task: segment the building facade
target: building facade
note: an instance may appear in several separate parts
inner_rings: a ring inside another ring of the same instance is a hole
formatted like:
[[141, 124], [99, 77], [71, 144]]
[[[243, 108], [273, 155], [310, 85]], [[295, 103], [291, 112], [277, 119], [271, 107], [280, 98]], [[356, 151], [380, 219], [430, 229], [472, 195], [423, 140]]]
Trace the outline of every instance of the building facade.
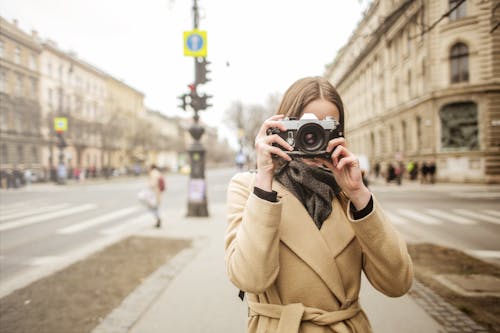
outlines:
[[108, 94], [106, 100], [106, 114], [104, 118], [102, 135], [103, 151], [107, 165], [114, 169], [124, 170], [129, 166], [144, 160], [142, 151], [137, 151], [134, 141], [138, 131], [140, 130], [136, 120], [144, 116], [145, 112], [144, 99], [144, 94], [121, 81], [113, 77], [108, 75], [106, 81]]
[[[100, 170], [103, 165], [101, 126], [105, 112], [105, 103], [107, 94], [106, 75], [96, 68], [77, 58], [74, 54], [62, 51], [53, 41], [48, 40], [43, 46], [40, 58], [41, 70], [41, 87], [40, 91], [42, 111], [42, 129], [45, 145], [42, 156], [42, 160], [46, 168], [52, 171], [52, 179], [56, 167], [62, 161], [66, 165], [71, 176], [74, 170]], [[57, 116], [67, 118], [68, 126], [67, 132], [61, 133], [67, 146], [61, 151], [59, 145], [60, 141], [54, 128], [54, 120]]]
[[39, 57], [42, 49], [35, 31], [30, 36], [18, 28], [17, 21], [9, 22], [0, 17], [0, 167], [2, 187], [13, 186], [19, 186], [22, 179], [21, 174], [28, 170], [35, 174], [41, 171], [40, 157], [42, 148], [40, 127], [41, 123], [41, 118], [39, 98]]
[[375, 0], [368, 9], [349, 41], [339, 52], [334, 60], [327, 68], [325, 75], [337, 88], [343, 99], [346, 111], [346, 135], [350, 148], [358, 154], [366, 156], [372, 165], [381, 164], [384, 171], [391, 162], [404, 165], [414, 161], [421, 166], [425, 163], [435, 163], [437, 167], [437, 178], [442, 181], [500, 183], [500, 29], [496, 29], [500, 10], [494, 1], [438, 0]]

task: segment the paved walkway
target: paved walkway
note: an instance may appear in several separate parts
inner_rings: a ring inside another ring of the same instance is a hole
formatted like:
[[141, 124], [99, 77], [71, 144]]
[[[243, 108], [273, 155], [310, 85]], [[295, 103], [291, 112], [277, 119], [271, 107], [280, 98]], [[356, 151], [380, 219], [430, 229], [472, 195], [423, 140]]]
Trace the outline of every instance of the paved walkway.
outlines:
[[[221, 204], [209, 206], [210, 218], [186, 218], [178, 212], [165, 212], [166, 223], [161, 230], [145, 230], [141, 235], [194, 239], [194, 246], [182, 252], [152, 275], [95, 329], [92, 333], [163, 333], [167, 332], [186, 333], [227, 332], [245, 332], [247, 313], [247, 305], [237, 297], [238, 291], [228, 280], [225, 272], [223, 242], [225, 227], [225, 206]], [[448, 325], [446, 321], [440, 320], [441, 324], [430, 316], [434, 305], [444, 309], [439, 316], [449, 316], [455, 320], [465, 317], [446, 303], [444, 307], [437, 303], [433, 293], [416, 282], [411, 293], [419, 296], [415, 298], [409, 295], [398, 298], [388, 298], [373, 289], [365, 279], [359, 298], [372, 324], [375, 333], [416, 333], [487, 332], [470, 321], [467, 330], [460, 330]], [[426, 299], [432, 304], [427, 304]]]

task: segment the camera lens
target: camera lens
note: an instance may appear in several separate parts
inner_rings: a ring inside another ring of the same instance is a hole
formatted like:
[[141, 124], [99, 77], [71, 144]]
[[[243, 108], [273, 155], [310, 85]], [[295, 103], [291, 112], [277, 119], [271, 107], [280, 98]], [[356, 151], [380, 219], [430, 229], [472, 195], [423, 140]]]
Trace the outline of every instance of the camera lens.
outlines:
[[297, 148], [307, 153], [314, 153], [324, 147], [325, 139], [324, 130], [322, 126], [316, 123], [307, 123], [299, 128], [297, 135]]

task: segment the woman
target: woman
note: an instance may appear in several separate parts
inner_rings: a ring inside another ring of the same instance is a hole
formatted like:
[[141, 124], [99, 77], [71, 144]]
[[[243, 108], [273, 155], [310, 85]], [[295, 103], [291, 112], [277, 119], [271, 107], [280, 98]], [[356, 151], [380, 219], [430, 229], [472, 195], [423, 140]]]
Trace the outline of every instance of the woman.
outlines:
[[331, 117], [339, 121], [343, 132], [343, 105], [340, 97], [334, 88], [325, 78], [310, 77], [296, 81], [286, 92], [276, 115], [266, 120], [258, 132], [255, 143], [257, 167], [256, 173], [240, 173], [234, 176], [228, 188], [228, 225], [225, 243], [225, 258], [228, 275], [233, 284], [246, 293], [249, 309], [248, 332], [277, 332], [282, 333], [309, 332], [363, 333], [372, 332], [369, 322], [358, 302], [362, 270], [374, 287], [386, 295], [394, 297], [404, 295], [411, 287], [413, 275], [412, 264], [404, 242], [387, 219], [377, 201], [364, 184], [358, 160], [348, 149], [344, 137], [335, 138], [328, 142], [327, 151], [332, 152], [330, 158], [292, 158], [284, 151], [294, 149], [277, 134], [268, 135], [270, 128], [286, 129], [281, 121], [284, 116], [300, 118], [304, 113], [312, 113], [320, 120]]

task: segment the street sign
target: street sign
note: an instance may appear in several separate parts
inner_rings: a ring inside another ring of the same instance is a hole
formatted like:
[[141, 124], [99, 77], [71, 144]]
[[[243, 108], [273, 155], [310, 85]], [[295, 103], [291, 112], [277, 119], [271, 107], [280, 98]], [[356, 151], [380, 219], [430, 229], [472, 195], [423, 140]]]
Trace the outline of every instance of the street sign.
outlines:
[[68, 128], [68, 122], [66, 117], [58, 117], [54, 118], [54, 128], [57, 133], [66, 132]]
[[207, 35], [206, 31], [196, 30], [186, 31], [184, 33], [184, 56], [201, 57], [207, 57]]

